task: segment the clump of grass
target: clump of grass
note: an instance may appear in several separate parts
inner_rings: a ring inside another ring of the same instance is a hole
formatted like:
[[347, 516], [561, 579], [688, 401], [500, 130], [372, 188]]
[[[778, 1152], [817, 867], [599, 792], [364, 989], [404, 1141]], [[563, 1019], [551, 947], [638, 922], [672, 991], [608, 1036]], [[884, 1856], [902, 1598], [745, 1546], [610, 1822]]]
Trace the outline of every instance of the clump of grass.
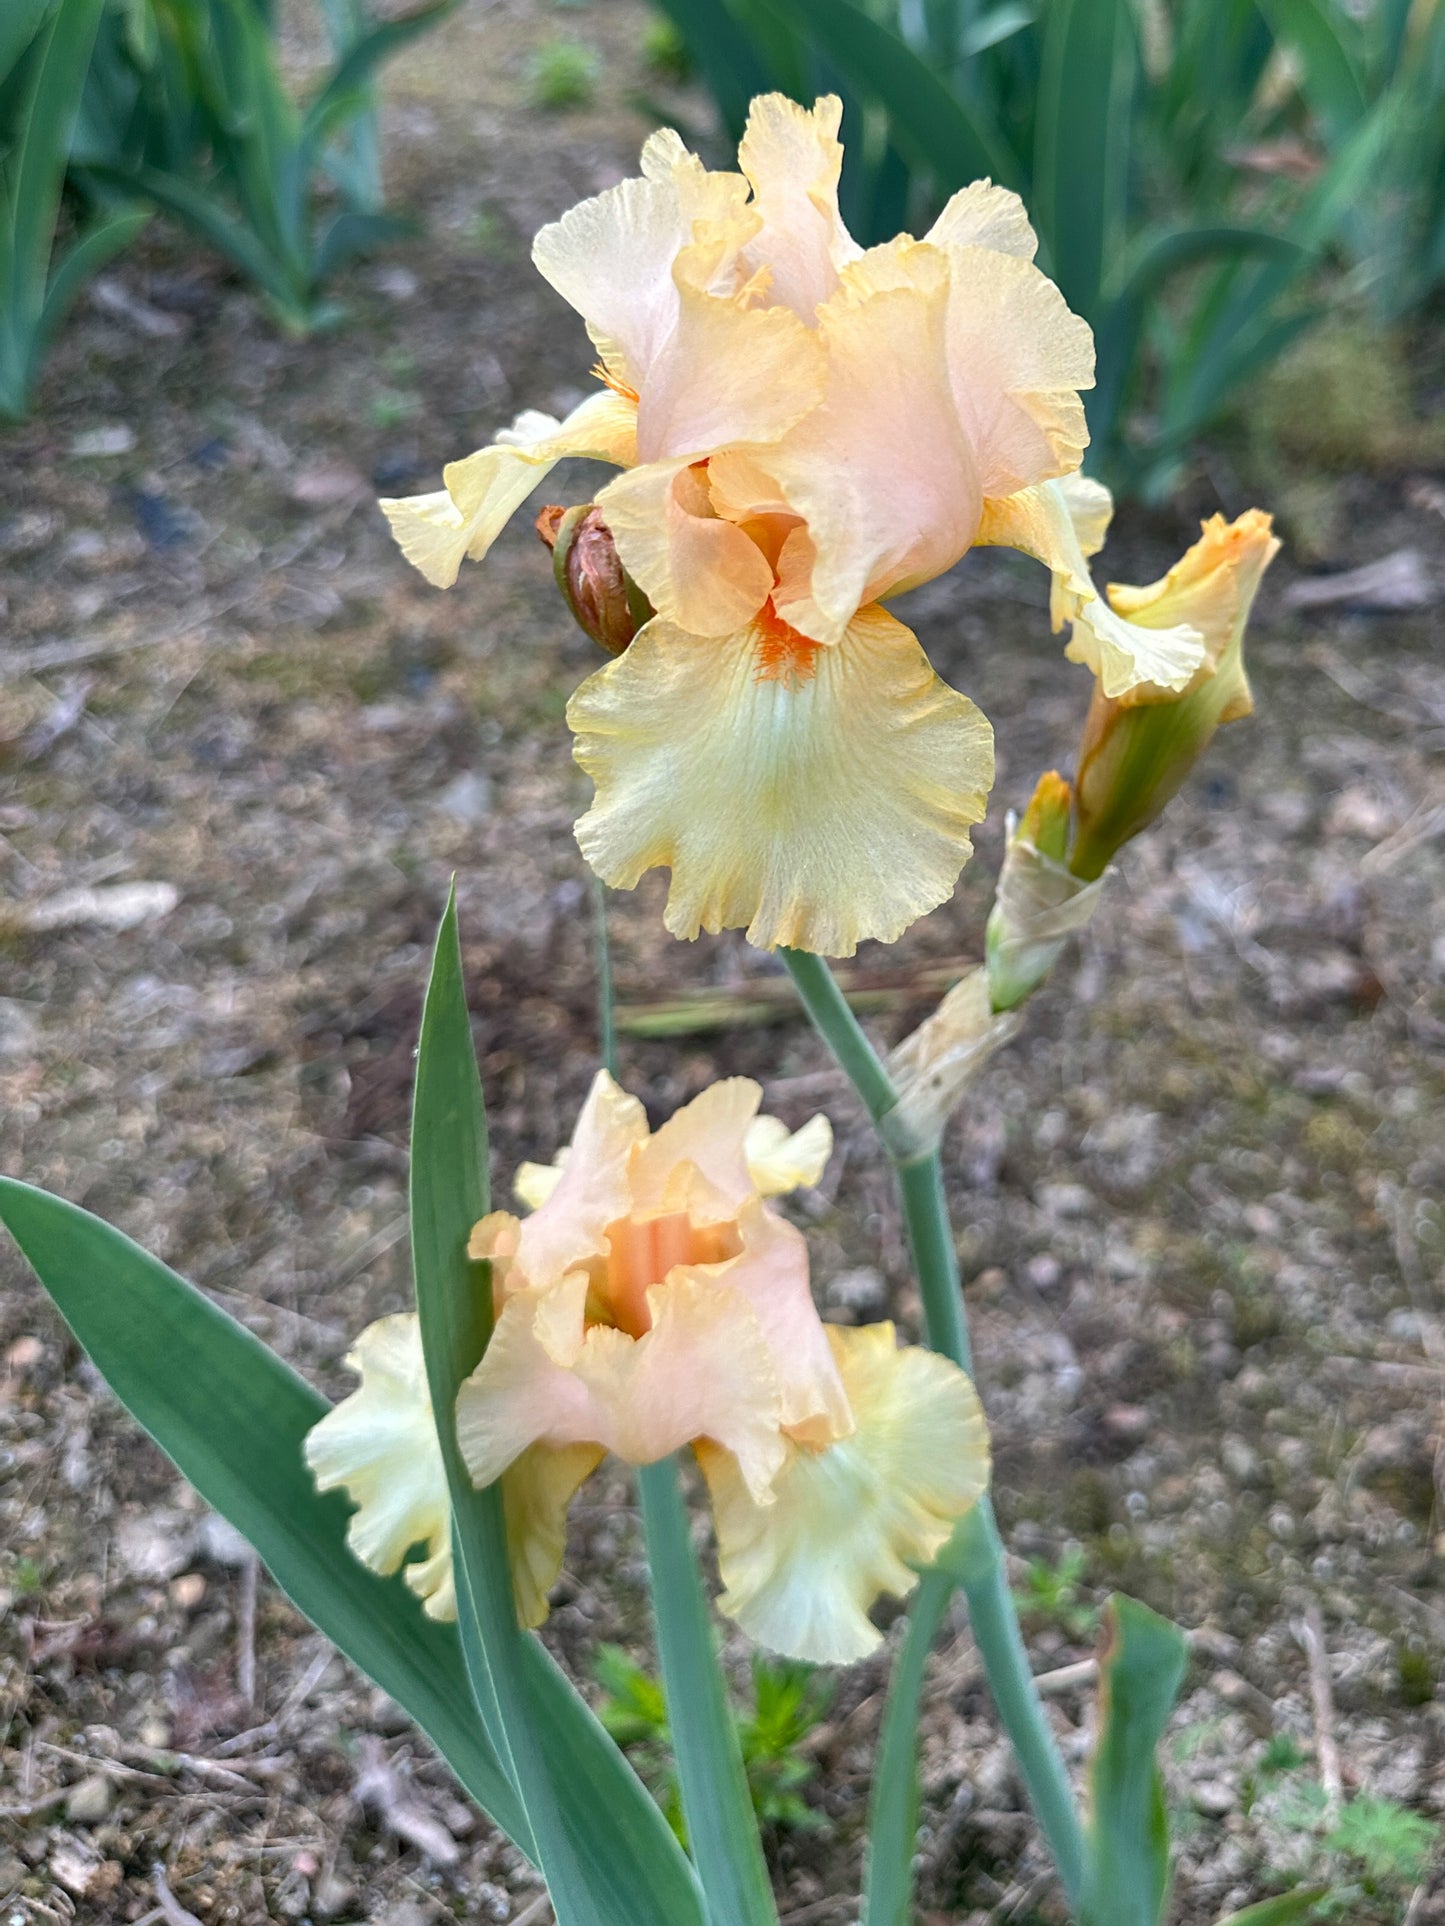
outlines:
[[593, 99], [601, 68], [600, 58], [594, 49], [580, 40], [554, 36], [536, 49], [527, 66], [530, 104], [550, 111], [586, 105]]
[[642, 53], [646, 68], [661, 79], [678, 84], [684, 84], [692, 75], [692, 63], [685, 41], [674, 24], [670, 20], [660, 19], [652, 21], [643, 34]]
[[[826, 1713], [833, 1690], [825, 1675], [808, 1665], [756, 1656], [753, 1665], [753, 1708], [738, 1717], [738, 1734], [753, 1807], [761, 1823], [783, 1830], [818, 1830], [827, 1821], [802, 1798], [802, 1790], [817, 1768], [805, 1744]], [[679, 1839], [686, 1845], [685, 1824], [671, 1754], [670, 1731], [663, 1689], [658, 1681], [619, 1647], [606, 1644], [599, 1651], [593, 1671], [604, 1693], [597, 1716], [617, 1744], [627, 1751], [643, 1779], [652, 1788]]]

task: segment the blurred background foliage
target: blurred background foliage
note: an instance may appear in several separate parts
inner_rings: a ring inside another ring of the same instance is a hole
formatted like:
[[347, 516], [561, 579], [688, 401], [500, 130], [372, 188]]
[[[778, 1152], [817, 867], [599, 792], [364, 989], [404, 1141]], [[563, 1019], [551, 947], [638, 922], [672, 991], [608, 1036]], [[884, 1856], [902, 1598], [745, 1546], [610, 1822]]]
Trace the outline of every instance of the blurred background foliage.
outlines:
[[[805, 102], [830, 89], [846, 101], [845, 218], [864, 243], [925, 227], [954, 188], [986, 175], [1022, 193], [1040, 235], [1040, 262], [1094, 327], [1099, 350], [1088, 465], [1120, 491], [1158, 499], [1173, 487], [1196, 439], [1314, 323], [1349, 302], [1383, 325], [1412, 321], [1438, 300], [1445, 277], [1445, 0], [655, 0], [660, 20], [645, 52], [661, 83], [694, 81], [711, 94], [726, 136], [738, 135], [752, 94], [776, 87]], [[383, 204], [374, 81], [385, 58], [456, 3], [433, 0], [375, 19], [366, 0], [322, 0], [332, 64], [305, 101], [295, 100], [280, 68], [275, 0], [4, 0], [0, 33], [0, 415], [25, 414], [47, 343], [82, 284], [158, 211], [185, 224], [255, 284], [283, 327], [303, 333], [337, 317], [326, 285], [344, 262], [405, 230]], [[588, 98], [598, 75], [562, 40], [539, 56], [530, 84], [538, 110]], [[704, 126], [682, 129], [719, 160], [723, 142]]]

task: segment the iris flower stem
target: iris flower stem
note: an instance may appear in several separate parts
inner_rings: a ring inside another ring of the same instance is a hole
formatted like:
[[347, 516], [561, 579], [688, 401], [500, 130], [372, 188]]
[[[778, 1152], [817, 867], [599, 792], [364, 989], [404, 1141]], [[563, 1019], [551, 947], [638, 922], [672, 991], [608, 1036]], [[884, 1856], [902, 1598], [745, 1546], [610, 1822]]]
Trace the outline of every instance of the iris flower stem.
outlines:
[[[1082, 1887], [1085, 1850], [1082, 1827], [1062, 1760], [1037, 1694], [1005, 1573], [1003, 1548], [987, 1497], [964, 1520], [940, 1563], [924, 1576], [911, 1604], [909, 1626], [889, 1693], [874, 1781], [865, 1926], [898, 1926], [909, 1917], [912, 1837], [916, 1808], [915, 1785], [918, 1714], [926, 1660], [955, 1583], [961, 1584], [1001, 1722], [1009, 1735], [1034, 1811], [1051, 1849], [1067, 1898], [1076, 1907]], [[903, 1158], [891, 1149], [886, 1119], [897, 1100], [890, 1078], [821, 957], [783, 948], [780, 953], [811, 1021], [868, 1110], [894, 1166], [931, 1346], [971, 1372], [972, 1356], [952, 1230], [947, 1211], [939, 1152]]]
[[776, 1926], [777, 1914], [752, 1804], [737, 1730], [729, 1705], [709, 1620], [708, 1608], [675, 1457], [639, 1468], [637, 1478], [651, 1578], [658, 1652], [690, 1849], [705, 1893], [713, 1926]]

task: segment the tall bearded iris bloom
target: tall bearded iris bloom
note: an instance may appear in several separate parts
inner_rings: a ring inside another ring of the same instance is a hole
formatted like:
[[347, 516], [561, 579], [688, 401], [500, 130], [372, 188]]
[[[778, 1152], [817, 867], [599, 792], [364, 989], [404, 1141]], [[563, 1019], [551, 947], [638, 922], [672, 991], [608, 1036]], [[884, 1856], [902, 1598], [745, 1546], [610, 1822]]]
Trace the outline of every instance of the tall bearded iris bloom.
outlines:
[[[605, 1453], [642, 1465], [695, 1445], [713, 1497], [727, 1610], [757, 1639], [794, 1655], [835, 1662], [859, 1656], [878, 1641], [865, 1613], [881, 1591], [906, 1592], [986, 1486], [989, 1458], [983, 1418], [968, 1377], [935, 1354], [896, 1347], [891, 1325], [844, 1331], [822, 1325], [811, 1296], [803, 1236], [764, 1200], [819, 1175], [832, 1139], [821, 1119], [796, 1134], [758, 1114], [759, 1086], [740, 1078], [714, 1085], [652, 1133], [640, 1103], [600, 1072], [559, 1163], [523, 1166], [517, 1188], [535, 1207], [526, 1218], [495, 1211], [473, 1230], [471, 1256], [491, 1260], [494, 1332], [478, 1368], [460, 1389], [455, 1417], [461, 1455], [478, 1487], [501, 1481], [518, 1615], [538, 1624], [562, 1562], [568, 1502]], [[345, 1487], [356, 1502], [349, 1543], [366, 1564], [391, 1573], [420, 1545], [404, 1573], [435, 1616], [454, 1615], [446, 1480], [429, 1402], [416, 1318], [386, 1317], [363, 1333], [349, 1360], [363, 1383], [310, 1432], [306, 1456], [322, 1488]]]
[[[838, 214], [840, 102], [827, 96], [810, 111], [773, 95], [754, 101], [735, 173], [709, 173], [670, 131], [647, 141], [641, 175], [581, 204], [536, 236], [536, 266], [586, 320], [605, 387], [563, 421], [524, 415], [498, 443], [448, 468], [439, 494], [382, 504], [407, 555], [435, 583], [450, 585], [464, 555], [481, 556], [512, 512], [563, 455], [593, 455], [625, 470], [597, 498], [625, 568], [657, 612], [617, 660], [585, 682], [568, 708], [577, 759], [597, 788], [577, 833], [586, 858], [606, 881], [627, 888], [654, 865], [672, 871], [666, 924], [678, 936], [743, 926], [752, 942], [847, 956], [864, 937], [890, 940], [951, 892], [993, 780], [992, 731], [973, 704], [938, 680], [913, 634], [883, 610], [880, 600], [940, 575], [979, 540], [1015, 541], [1037, 554], [1038, 491], [1076, 473], [1087, 438], [1080, 393], [1094, 381], [1091, 333], [1033, 262], [1036, 242], [1017, 196], [982, 181], [958, 192], [926, 235], [861, 250]], [[1157, 652], [1121, 680], [1161, 680]]]

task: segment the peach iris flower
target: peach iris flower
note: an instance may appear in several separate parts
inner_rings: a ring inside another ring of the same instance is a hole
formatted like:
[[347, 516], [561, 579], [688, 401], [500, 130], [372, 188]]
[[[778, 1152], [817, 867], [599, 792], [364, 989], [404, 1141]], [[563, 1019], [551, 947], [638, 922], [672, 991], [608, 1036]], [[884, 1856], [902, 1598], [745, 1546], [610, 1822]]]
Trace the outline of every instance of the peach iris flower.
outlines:
[[[562, 421], [527, 414], [497, 443], [447, 468], [442, 492], [383, 504], [405, 553], [434, 583], [450, 585], [464, 556], [480, 557], [518, 504], [563, 455], [591, 455], [625, 469], [597, 498], [623, 562], [657, 611], [624, 654], [581, 687], [568, 710], [579, 760], [597, 788], [577, 835], [590, 864], [609, 882], [627, 888], [654, 865], [672, 870], [667, 926], [680, 937], [737, 925], [756, 943], [848, 955], [865, 936], [889, 940], [951, 892], [992, 781], [992, 732], [973, 704], [938, 680], [915, 638], [879, 602], [950, 568], [979, 539], [1028, 541], [1029, 492], [1077, 471], [1087, 436], [1080, 394], [1094, 380], [1091, 332], [1033, 263], [1036, 241], [1017, 196], [983, 181], [957, 192], [922, 241], [906, 236], [865, 251], [849, 235], [838, 212], [840, 102], [826, 96], [809, 112], [778, 95], [754, 101], [735, 174], [708, 172], [671, 131], [644, 146], [641, 175], [581, 204], [536, 236], [536, 266], [586, 320], [606, 387]], [[1001, 507], [1025, 495], [1022, 516]]]
[[[881, 1590], [906, 1592], [986, 1486], [989, 1456], [983, 1418], [968, 1377], [934, 1353], [896, 1348], [891, 1325], [844, 1331], [822, 1325], [810, 1293], [806, 1243], [764, 1198], [818, 1177], [832, 1143], [825, 1123], [794, 1134], [758, 1114], [759, 1086], [741, 1078], [715, 1084], [652, 1133], [640, 1103], [599, 1073], [560, 1164], [524, 1166], [520, 1188], [537, 1203], [527, 1218], [495, 1211], [474, 1229], [470, 1254], [492, 1260], [495, 1328], [483, 1360], [457, 1396], [457, 1439], [477, 1486], [501, 1480], [518, 1608], [525, 1622], [539, 1623], [561, 1564], [569, 1499], [606, 1451], [641, 1465], [695, 1444], [713, 1496], [727, 1609], [755, 1638], [796, 1655], [837, 1662], [868, 1651], [878, 1638], [865, 1613]], [[345, 1486], [359, 1505], [351, 1526], [352, 1549], [376, 1570], [395, 1571], [414, 1544], [426, 1554], [405, 1571], [435, 1616], [454, 1614], [445, 1480], [431, 1418], [415, 1318], [400, 1315], [370, 1327], [351, 1356], [363, 1384], [309, 1434], [307, 1457], [322, 1487]]]

